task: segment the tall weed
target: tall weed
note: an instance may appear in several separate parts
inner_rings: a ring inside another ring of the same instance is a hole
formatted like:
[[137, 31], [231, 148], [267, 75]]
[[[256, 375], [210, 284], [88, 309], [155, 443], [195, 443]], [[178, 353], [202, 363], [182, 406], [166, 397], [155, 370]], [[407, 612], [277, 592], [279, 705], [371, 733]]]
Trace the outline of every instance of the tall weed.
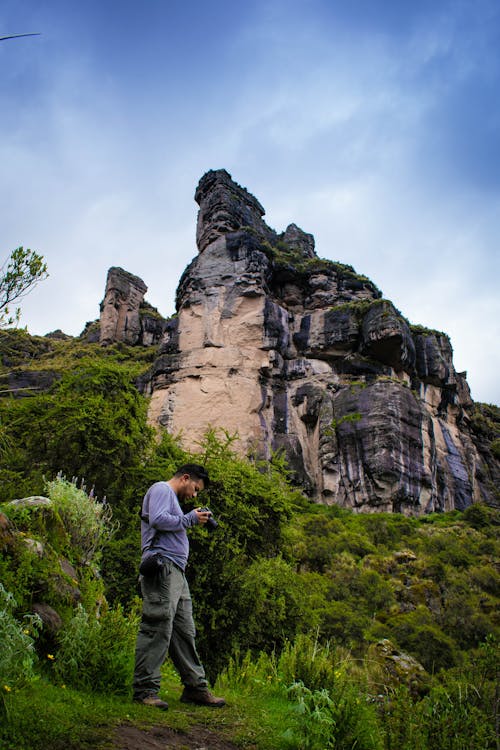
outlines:
[[250, 652], [242, 659], [232, 659], [229, 666], [219, 678], [218, 685], [222, 688], [229, 687], [239, 693], [259, 692], [264, 693], [280, 692], [289, 696], [291, 725], [283, 737], [301, 750], [353, 750], [383, 750], [382, 735], [377, 722], [376, 707], [368, 701], [360, 676], [349, 653], [343, 649], [319, 642], [317, 636], [304, 634], [298, 636], [294, 642], [287, 643], [279, 656], [262, 652], [257, 658], [253, 658]]
[[21, 688], [36, 679], [35, 665], [37, 660], [34, 648], [34, 641], [41, 621], [37, 615], [25, 616], [21, 622], [14, 617], [13, 612], [16, 606], [16, 602], [12, 594], [0, 583], [0, 716], [8, 713], [8, 699], [11, 692]]
[[372, 750], [383, 750], [383, 743], [374, 707], [368, 703], [359, 688], [344, 674], [331, 689], [310, 690], [301, 683], [294, 684], [290, 689], [290, 694], [295, 703], [294, 711], [296, 719], [295, 732], [300, 739], [300, 750]]
[[350, 661], [349, 653], [340, 647], [332, 647], [331, 642], [320, 643], [317, 636], [315, 637], [310, 634], [299, 634], [293, 642], [286, 643], [279, 657], [277, 669], [284, 684], [288, 686], [294, 683], [301, 683], [307, 688], [313, 691], [324, 688], [328, 689], [334, 686], [338, 676], [345, 667], [346, 662]]
[[59, 647], [54, 665], [54, 672], [57, 679], [78, 689], [103, 691], [115, 694], [123, 694], [128, 692], [131, 682], [138, 617], [137, 612], [126, 617], [120, 604], [113, 608], [105, 606], [99, 617], [89, 613], [79, 604], [76, 613], [69, 623], [58, 635]]
[[466, 667], [441, 673], [427, 695], [419, 701], [415, 701], [406, 687], [402, 686], [387, 694], [380, 711], [381, 724], [384, 730], [386, 750], [498, 750], [499, 744], [498, 730], [499, 724], [499, 683], [498, 679], [499, 663], [498, 643], [491, 635], [482, 645]]
[[93, 496], [92, 492], [87, 494], [83, 485], [79, 489], [75, 481], [69, 482], [59, 475], [56, 479], [47, 483], [47, 490], [54, 509], [61, 519], [68, 535], [71, 546], [71, 554], [77, 558], [77, 562], [84, 564], [97, 559], [104, 545], [109, 539], [115, 530], [116, 526], [112, 521], [112, 511], [109, 505], [97, 501]]

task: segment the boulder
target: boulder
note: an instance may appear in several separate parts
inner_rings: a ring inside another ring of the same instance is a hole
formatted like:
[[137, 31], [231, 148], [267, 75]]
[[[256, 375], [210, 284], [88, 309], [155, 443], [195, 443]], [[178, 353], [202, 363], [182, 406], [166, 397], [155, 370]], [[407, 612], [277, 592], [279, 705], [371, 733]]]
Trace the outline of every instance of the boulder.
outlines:
[[32, 606], [33, 613], [39, 616], [42, 622], [43, 627], [47, 630], [50, 635], [56, 635], [63, 625], [62, 619], [55, 609], [46, 603], [34, 603]]
[[388, 639], [384, 639], [369, 647], [367, 657], [371, 662], [373, 671], [374, 665], [378, 665], [382, 673], [380, 681], [386, 691], [394, 690], [403, 685], [407, 687], [412, 697], [416, 699], [428, 692], [431, 680], [430, 676], [421, 664], [410, 655], [400, 650]]

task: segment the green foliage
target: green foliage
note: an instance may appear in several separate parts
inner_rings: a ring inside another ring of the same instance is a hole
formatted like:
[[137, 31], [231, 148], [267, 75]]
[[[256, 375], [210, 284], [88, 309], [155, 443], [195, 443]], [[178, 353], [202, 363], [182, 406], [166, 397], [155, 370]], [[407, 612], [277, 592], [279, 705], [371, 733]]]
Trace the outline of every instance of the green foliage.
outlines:
[[56, 381], [49, 392], [22, 399], [0, 399], [0, 418], [5, 428], [11, 449], [6, 451], [6, 460], [0, 472], [5, 500], [30, 491], [41, 492], [44, 484], [44, 476], [53, 477], [60, 472], [69, 477], [84, 477], [95, 486], [99, 497], [107, 496], [112, 503], [121, 497], [129, 476], [142, 462], [153, 444], [152, 430], [146, 425], [147, 401], [137, 392], [133, 377], [138, 368], [130, 369], [109, 360], [82, 361], [74, 370], [63, 373], [60, 380]]
[[492, 404], [475, 403], [471, 418], [471, 425], [476, 434], [481, 435], [492, 441], [499, 437], [500, 427], [500, 407]]
[[82, 564], [87, 564], [92, 560], [97, 561], [99, 554], [116, 529], [116, 525], [112, 521], [112, 510], [110, 506], [98, 502], [93, 496], [86, 493], [84, 486], [78, 488], [74, 482], [68, 482], [60, 476], [53, 481], [47, 483], [47, 489], [54, 511], [61, 519], [69, 540], [68, 550], [76, 561]]
[[116, 723], [128, 721], [134, 712], [133, 707], [121, 698], [102, 697], [75, 691], [68, 686], [55, 686], [46, 679], [42, 678], [24, 689], [11, 694], [8, 719], [5, 723], [0, 720], [0, 750], [69, 750], [96, 750], [106, 739], [110, 742]]
[[[212, 533], [200, 528], [193, 530], [188, 575], [196, 610], [200, 639], [205, 665], [212, 676], [227, 662], [227, 657], [243, 638], [246, 649], [246, 617], [261, 609], [271, 594], [264, 584], [277, 573], [275, 612], [282, 615], [278, 638], [282, 638], [284, 626], [287, 636], [294, 627], [293, 614], [289, 627], [284, 624], [285, 598], [290, 603], [301, 594], [293, 591], [294, 574], [279, 557], [283, 527], [292, 510], [295, 495], [275, 463], [260, 466], [238, 458], [232, 450], [235, 437], [221, 432], [221, 437], [213, 430], [207, 433], [198, 453], [192, 458], [207, 467], [211, 480], [210, 489], [203, 495], [203, 503], [210, 507], [219, 523], [218, 529]], [[262, 646], [264, 637], [270, 647], [273, 640], [255, 620], [254, 635]], [[259, 575], [263, 587], [252, 586], [253, 575]], [[250, 566], [253, 572], [249, 577]]]
[[307, 587], [305, 580], [296, 574], [292, 567], [281, 558], [257, 559], [247, 567], [239, 582], [238, 605], [240, 624], [236, 632], [238, 648], [246, 649], [251, 648], [256, 654], [259, 650], [274, 648], [280, 650], [288, 639], [293, 639], [298, 632], [315, 625], [317, 617], [310, 605], [311, 601], [311, 592]]
[[296, 283], [303, 283], [312, 273], [324, 273], [330, 275], [336, 274], [340, 278], [352, 283], [370, 288], [377, 296], [381, 296], [381, 292], [369, 278], [356, 272], [352, 266], [317, 257], [307, 257], [299, 250], [290, 246], [283, 239], [279, 239], [273, 244], [264, 241], [259, 247], [273, 263], [275, 273], [280, 277], [284, 273], [290, 275]]
[[438, 338], [446, 338], [449, 342], [449, 336], [445, 333], [436, 329], [431, 329], [420, 324], [411, 324], [410, 329], [413, 336], [423, 335], [424, 336], [434, 336]]
[[499, 515], [496, 509], [490, 507], [483, 503], [474, 503], [467, 508], [462, 515], [462, 519], [473, 528], [487, 531], [489, 529], [493, 530], [500, 525], [500, 520]]
[[317, 635], [301, 634], [294, 641], [287, 642], [279, 655], [275, 653], [269, 655], [262, 653], [256, 658], [247, 653], [242, 660], [232, 660], [219, 679], [221, 689], [236, 688], [240, 694], [251, 695], [257, 692], [270, 696], [286, 691], [290, 701], [287, 724], [288, 728], [282, 737], [283, 747], [285, 742], [300, 750], [323, 750], [327, 748], [364, 748], [368, 750], [382, 750], [382, 734], [378, 725], [375, 707], [368, 699], [363, 678], [356, 674], [353, 661], [348, 652], [332, 647], [330, 643], [320, 644]]
[[297, 732], [300, 739], [300, 748], [304, 750], [351, 750], [355, 748], [361, 750], [382, 750], [383, 744], [377, 725], [374, 707], [367, 703], [357, 687], [348, 680], [338, 678], [333, 689], [310, 690], [300, 682], [291, 687], [291, 694], [296, 703], [295, 711], [299, 718]]
[[490, 636], [463, 668], [442, 673], [440, 681], [436, 681], [426, 697], [417, 702], [412, 699], [407, 689], [402, 686], [396, 689], [382, 708], [381, 719], [385, 735], [386, 750], [495, 750], [498, 746], [498, 668], [499, 660], [498, 643]]
[[20, 317], [20, 307], [11, 313], [9, 305], [25, 296], [39, 281], [47, 277], [47, 266], [43, 261], [43, 257], [32, 250], [19, 247], [13, 251], [0, 269], [0, 327], [8, 326], [18, 322]]
[[8, 713], [9, 698], [12, 691], [18, 690], [36, 679], [36, 656], [34, 648], [34, 642], [40, 622], [38, 617], [33, 615], [26, 615], [21, 622], [15, 618], [13, 613], [17, 605], [13, 595], [0, 584], [0, 719]]
[[6, 587], [15, 593], [18, 611], [22, 613], [30, 610], [33, 604], [43, 596], [45, 602], [57, 608], [62, 617], [71, 606], [70, 600], [74, 584], [70, 577], [64, 573], [60, 566], [59, 555], [68, 548], [68, 539], [62, 523], [52, 512], [50, 507], [20, 507], [4, 506], [3, 509], [15, 529], [15, 533], [11, 542], [0, 555], [0, 577]]
[[458, 657], [457, 649], [452, 637], [448, 635], [434, 622], [427, 608], [419, 604], [416, 609], [410, 612], [399, 614], [389, 620], [391, 635], [401, 647], [416, 657], [430, 673], [452, 667], [457, 663]]
[[[135, 582], [140, 552], [138, 509], [149, 484], [170, 476], [180, 464], [193, 461], [207, 465], [213, 484], [196, 503], [210, 505], [220, 525], [215, 533], [197, 527], [191, 531], [191, 554], [188, 572], [199, 632], [199, 648], [211, 679], [220, 674], [235, 697], [256, 711], [270, 705], [283, 712], [287, 687], [297, 682], [296, 702], [301, 708], [293, 736], [260, 739], [263, 747], [305, 747], [304, 742], [336, 743], [335, 747], [385, 747], [391, 750], [458, 750], [468, 737], [482, 750], [491, 748], [496, 700], [491, 666], [498, 601], [498, 510], [479, 504], [460, 512], [435, 514], [419, 519], [396, 514], [358, 514], [339, 508], [314, 506], [290, 486], [282, 455], [265, 464], [236, 457], [237, 436], [211, 429], [195, 453], [186, 452], [175, 437], [165, 434], [156, 443], [146, 423], [147, 401], [136, 391], [135, 378], [143, 372], [152, 353], [118, 346], [104, 350], [79, 342], [36, 340], [20, 331], [1, 331], [3, 367], [55, 372], [56, 380], [47, 392], [24, 398], [0, 398], [0, 436], [2, 500], [38, 493], [46, 487], [44, 476], [86, 477], [100, 498], [106, 494], [121, 533], [110, 536], [109, 512], [74, 483], [58, 479], [49, 483], [50, 508], [1, 507], [13, 525], [12, 537], [0, 531], [0, 578], [19, 603], [8, 621], [18, 632], [23, 616], [40, 597], [62, 614], [63, 626], [53, 651], [43, 630], [35, 642], [54, 681], [106, 692], [128, 691], [136, 621]], [[426, 696], [410, 694], [404, 685], [385, 685], [366, 651], [384, 637], [423, 663], [429, 672]], [[490, 447], [497, 427], [495, 408], [482, 409], [476, 427]], [[13, 714], [23, 697], [22, 689], [4, 692]], [[60, 569], [63, 556], [77, 567], [76, 578]], [[365, 735], [360, 724], [371, 727], [377, 710], [379, 727]], [[104, 583], [95, 566], [101, 561]]]
[[[44, 337], [31, 336], [26, 330], [17, 328], [0, 329], [0, 364], [4, 367], [15, 368], [21, 365], [25, 366], [36, 361], [45, 354], [52, 351], [56, 343], [55, 341]], [[8, 390], [7, 385], [2, 390], [2, 394], [6, 393]]]
[[103, 593], [103, 582], [96, 574], [96, 566], [100, 557], [102, 546], [107, 543], [115, 527], [111, 520], [111, 510], [91, 497], [82, 489], [60, 477], [48, 484], [50, 499], [45, 499], [45, 505], [5, 504], [3, 509], [15, 531], [7, 550], [0, 557], [0, 575], [5, 584], [15, 591], [20, 611], [31, 608], [33, 603], [41, 600], [54, 608], [65, 621], [71, 616], [75, 600], [90, 601], [93, 609]]
[[312, 691], [333, 688], [337, 680], [345, 671], [345, 667], [350, 658], [349, 653], [338, 647], [333, 647], [331, 641], [320, 642], [317, 631], [314, 637], [309, 633], [299, 634], [294, 641], [288, 641], [281, 651], [278, 661], [276, 671], [285, 686], [299, 683]]
[[125, 616], [121, 606], [109, 607], [105, 604], [97, 616], [79, 605], [74, 616], [58, 635], [58, 646], [57, 656], [54, 662], [54, 671], [56, 679], [83, 690], [98, 690], [111, 693], [124, 694], [129, 693], [132, 676], [134, 651], [138, 620], [137, 614]]

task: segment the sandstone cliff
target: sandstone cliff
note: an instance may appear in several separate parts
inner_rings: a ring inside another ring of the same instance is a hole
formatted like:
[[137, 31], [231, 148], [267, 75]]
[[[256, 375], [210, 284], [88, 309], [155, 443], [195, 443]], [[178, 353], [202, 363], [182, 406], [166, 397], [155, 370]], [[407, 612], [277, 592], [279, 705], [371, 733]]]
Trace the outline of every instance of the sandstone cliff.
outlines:
[[[147, 345], [158, 344], [163, 334], [165, 327], [165, 321], [152, 306], [145, 302], [144, 297], [147, 287], [142, 279], [118, 267], [111, 267], [108, 272], [104, 298], [102, 302], [98, 330], [94, 332], [93, 340], [99, 341], [104, 347], [118, 340], [131, 345]], [[92, 339], [92, 333], [86, 337]]]
[[[468, 423], [472, 402], [464, 373], [454, 371], [451, 344], [446, 334], [412, 326], [370, 280], [345, 265], [317, 258], [313, 237], [292, 224], [280, 235], [265, 224], [263, 207], [223, 169], [204, 174], [194, 195], [199, 207], [197, 231], [198, 254], [181, 277], [177, 293], [177, 316], [164, 324], [158, 358], [141, 387], [151, 397], [150, 422], [182, 437], [191, 448], [210, 425], [239, 435], [241, 452], [266, 458], [274, 451], [284, 449], [297, 481], [313, 499], [366, 511], [399, 511], [410, 514], [465, 507], [476, 501], [493, 502], [494, 485], [498, 480], [498, 461], [476, 442]], [[116, 294], [107, 304], [116, 306]], [[109, 338], [103, 328], [100, 340]]]

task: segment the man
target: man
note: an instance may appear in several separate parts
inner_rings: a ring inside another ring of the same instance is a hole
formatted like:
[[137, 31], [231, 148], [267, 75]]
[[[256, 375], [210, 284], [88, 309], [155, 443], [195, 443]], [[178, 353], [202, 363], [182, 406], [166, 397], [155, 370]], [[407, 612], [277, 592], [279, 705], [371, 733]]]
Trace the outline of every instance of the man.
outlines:
[[211, 512], [198, 508], [184, 514], [180, 503], [194, 498], [210, 484], [206, 469], [197, 464], [184, 464], [168, 482], [158, 481], [150, 487], [144, 498], [141, 514], [141, 531], [142, 553], [140, 582], [143, 600], [142, 616], [136, 647], [133, 687], [135, 701], [164, 710], [168, 709], [168, 704], [159, 698], [160, 670], [168, 652], [181, 678], [184, 688], [180, 701], [215, 707], [226, 705], [224, 699], [216, 697], [209, 691], [204, 669], [196, 649], [191, 597], [184, 572], [188, 561], [189, 545], [186, 529], [199, 524], [206, 524]]

